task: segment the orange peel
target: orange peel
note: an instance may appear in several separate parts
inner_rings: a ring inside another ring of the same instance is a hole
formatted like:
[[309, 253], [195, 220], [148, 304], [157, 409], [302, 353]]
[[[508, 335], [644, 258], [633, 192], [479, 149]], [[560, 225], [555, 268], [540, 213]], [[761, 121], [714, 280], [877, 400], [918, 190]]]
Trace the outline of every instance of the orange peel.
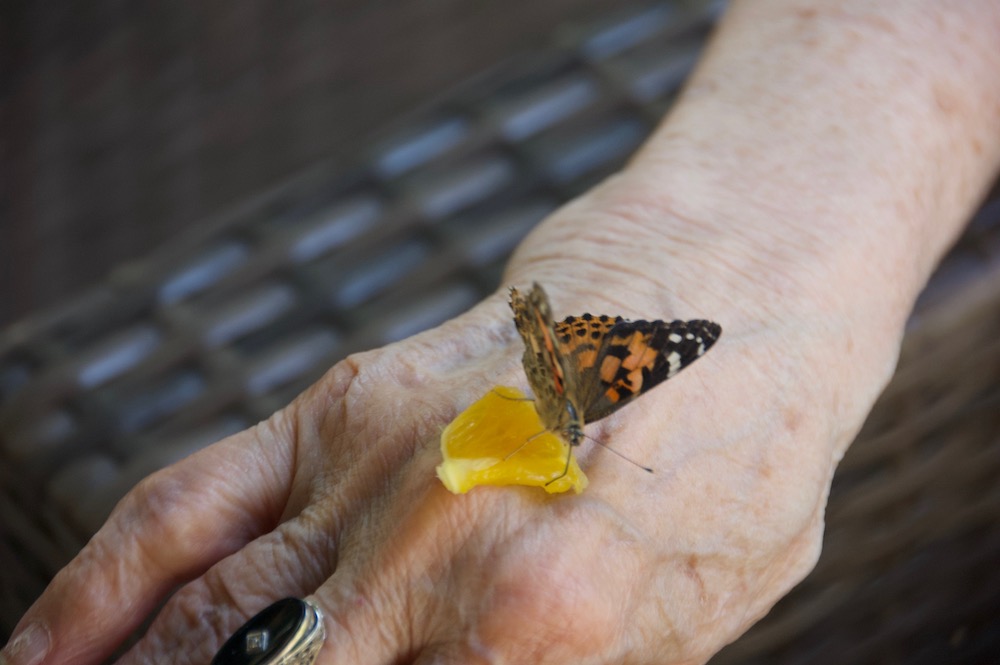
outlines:
[[[556, 434], [546, 429], [539, 419], [533, 402], [516, 388], [497, 386], [456, 417], [442, 432], [441, 440], [442, 462], [436, 469], [439, 479], [453, 493], [465, 493], [479, 485], [514, 485], [537, 486], [550, 493], [561, 493], [571, 489], [580, 494], [589, 482], [571, 452], [569, 444]], [[570, 457], [569, 469], [564, 476], [559, 477], [565, 467], [568, 453]]]

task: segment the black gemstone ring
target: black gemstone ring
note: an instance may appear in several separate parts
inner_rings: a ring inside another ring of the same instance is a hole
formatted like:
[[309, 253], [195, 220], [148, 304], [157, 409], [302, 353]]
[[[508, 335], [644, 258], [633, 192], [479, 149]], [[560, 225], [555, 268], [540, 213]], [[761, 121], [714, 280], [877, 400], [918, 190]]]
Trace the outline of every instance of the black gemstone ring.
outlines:
[[323, 615], [320, 609], [310, 602], [295, 598], [286, 598], [270, 605], [248, 621], [229, 638], [211, 661], [211, 665], [313, 665], [326, 637]]

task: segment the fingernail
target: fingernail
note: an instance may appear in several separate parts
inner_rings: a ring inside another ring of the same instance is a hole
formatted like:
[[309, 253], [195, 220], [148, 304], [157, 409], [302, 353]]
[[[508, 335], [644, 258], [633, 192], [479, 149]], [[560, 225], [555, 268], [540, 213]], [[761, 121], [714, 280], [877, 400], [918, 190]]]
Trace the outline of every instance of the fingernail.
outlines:
[[41, 624], [33, 623], [27, 626], [14, 637], [0, 652], [0, 665], [38, 665], [45, 657], [50, 645], [48, 632]]

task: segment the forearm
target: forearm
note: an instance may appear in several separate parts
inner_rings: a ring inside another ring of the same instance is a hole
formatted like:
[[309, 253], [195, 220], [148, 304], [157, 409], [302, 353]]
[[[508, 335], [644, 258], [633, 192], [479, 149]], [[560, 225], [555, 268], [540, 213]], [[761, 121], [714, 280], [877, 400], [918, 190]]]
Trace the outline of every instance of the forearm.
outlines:
[[528, 277], [556, 283], [557, 314], [574, 313], [576, 303], [632, 317], [707, 317], [723, 324], [725, 343], [757, 358], [755, 365], [777, 384], [802, 388], [798, 408], [827, 416], [834, 458], [847, 446], [893, 368], [905, 321], [930, 272], [981, 199], [1000, 162], [1000, 16], [1000, 4], [989, 2], [945, 3], [896, 0], [880, 3], [856, 1], [750, 0], [735, 3], [674, 110], [625, 172], [557, 214], [519, 251], [508, 277], [516, 284]]
[[705, 58], [676, 107], [634, 163], [632, 171], [646, 182], [657, 203], [679, 219], [697, 222], [665, 229], [667, 234], [695, 234], [686, 242], [741, 242], [739, 272], [759, 272], [762, 259], [812, 293], [810, 298], [828, 308], [848, 310], [866, 305], [864, 300], [901, 323], [935, 263], [957, 234], [995, 175], [1000, 151], [1000, 3], [971, 1], [959, 3], [847, 0], [824, 2], [804, 0], [735, 1]]
[[[691, 253], [714, 254], [715, 247], [732, 260], [732, 273], [750, 276], [787, 271], [788, 285], [762, 278], [764, 288], [816, 289], [809, 299], [844, 308], [857, 294], [883, 290], [897, 319], [905, 318], [913, 298], [994, 177], [1000, 154], [1000, 4], [984, 0], [959, 3], [901, 0], [873, 3], [863, 1], [749, 0], [734, 3], [679, 102], [619, 181], [597, 191], [574, 210], [573, 229], [548, 236], [578, 255], [595, 239], [606, 248], [622, 250], [618, 258], [605, 253], [610, 267], [656, 273], [668, 257], [682, 262]], [[639, 223], [628, 234], [593, 230], [621, 221]], [[730, 279], [716, 268], [701, 278]], [[593, 208], [603, 210], [610, 218], [592, 218]]]

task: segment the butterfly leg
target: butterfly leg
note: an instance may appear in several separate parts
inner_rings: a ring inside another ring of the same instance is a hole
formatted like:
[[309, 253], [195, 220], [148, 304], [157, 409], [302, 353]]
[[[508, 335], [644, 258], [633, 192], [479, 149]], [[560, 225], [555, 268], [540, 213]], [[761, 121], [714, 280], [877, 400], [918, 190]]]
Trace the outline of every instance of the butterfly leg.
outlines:
[[501, 393], [496, 388], [492, 388], [492, 392], [503, 399], [511, 401], [516, 401], [522, 402], [524, 401], [533, 402], [536, 400], [532, 397], [522, 397], [518, 398], [514, 397], [510, 397]]
[[562, 473], [546, 482], [545, 485], [547, 486], [567, 475], [570, 464], [572, 457], [572, 445], [567, 445], [567, 453], [565, 465]]

